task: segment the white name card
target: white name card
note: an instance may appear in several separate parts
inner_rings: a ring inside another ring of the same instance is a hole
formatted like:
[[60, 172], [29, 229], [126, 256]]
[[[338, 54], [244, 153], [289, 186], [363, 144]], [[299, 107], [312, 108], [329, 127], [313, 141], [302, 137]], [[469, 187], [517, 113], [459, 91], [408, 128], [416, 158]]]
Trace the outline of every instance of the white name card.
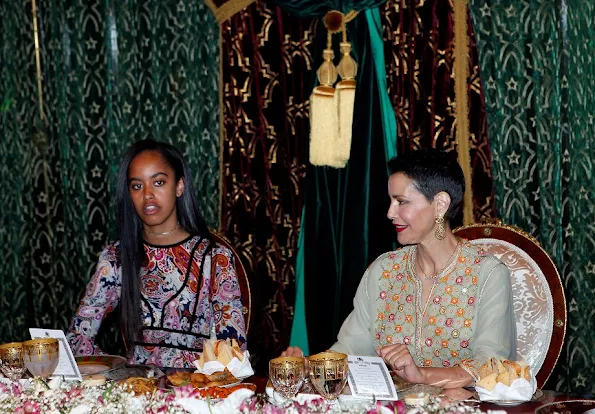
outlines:
[[348, 355], [349, 368], [348, 381], [352, 395], [357, 396], [370, 398], [374, 397], [378, 400], [398, 400], [398, 396], [390, 374], [387, 367], [382, 358], [378, 357], [358, 356]]

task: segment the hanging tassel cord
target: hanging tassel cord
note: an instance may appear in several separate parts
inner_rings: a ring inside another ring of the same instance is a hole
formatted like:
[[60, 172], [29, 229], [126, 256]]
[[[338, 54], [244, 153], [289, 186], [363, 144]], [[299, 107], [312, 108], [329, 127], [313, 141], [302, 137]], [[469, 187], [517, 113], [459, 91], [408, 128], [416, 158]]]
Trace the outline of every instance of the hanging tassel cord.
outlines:
[[[355, 99], [355, 78], [357, 71], [357, 65], [351, 55], [351, 45], [347, 40], [346, 24], [357, 16], [358, 12], [353, 11], [346, 14], [336, 11], [329, 11], [324, 19], [324, 24], [327, 30], [327, 46], [323, 53], [323, 62], [317, 72], [317, 76], [320, 84], [312, 91], [310, 107], [310, 121], [311, 125], [310, 136], [310, 162], [314, 165], [344, 168], [350, 156], [353, 115], [353, 110]], [[342, 33], [342, 41], [340, 45], [342, 56], [338, 66], [333, 64], [334, 54], [332, 46], [332, 36], [336, 33]], [[337, 83], [336, 90], [333, 86], [337, 80], [339, 74], [342, 80]]]

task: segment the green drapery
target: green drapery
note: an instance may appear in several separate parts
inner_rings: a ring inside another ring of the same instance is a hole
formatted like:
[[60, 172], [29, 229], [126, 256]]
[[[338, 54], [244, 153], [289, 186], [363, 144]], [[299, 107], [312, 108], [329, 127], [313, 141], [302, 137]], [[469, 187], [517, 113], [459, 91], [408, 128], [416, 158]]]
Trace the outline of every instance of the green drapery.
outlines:
[[[320, 2], [275, 0], [276, 4], [293, 14], [302, 17], [322, 17], [330, 10], [338, 10], [346, 13], [352, 10], [365, 11], [348, 28], [348, 34], [358, 66], [356, 101], [354, 114], [351, 158], [346, 168], [338, 170], [309, 166], [306, 178], [306, 197], [296, 264], [296, 310], [290, 344], [314, 351], [328, 348], [336, 336], [341, 323], [351, 308], [351, 299], [366, 267], [376, 256], [392, 247], [392, 239], [388, 231], [378, 236], [375, 231], [377, 218], [384, 216], [384, 206], [378, 202], [386, 192], [387, 171], [385, 165], [387, 157], [396, 153], [396, 122], [387, 92], [380, 14], [377, 7], [385, 1], [336, 1]], [[318, 39], [319, 50], [314, 71], [320, 63], [320, 54], [326, 43], [326, 31], [320, 27]], [[378, 119], [378, 123], [369, 120]]]
[[595, 11], [591, 1], [542, 0], [500, 1], [471, 0], [471, 8], [477, 33], [482, 75], [485, 88], [492, 150], [497, 209], [501, 220], [525, 229], [537, 237], [556, 262], [566, 288], [568, 321], [565, 346], [554, 374], [548, 382], [548, 387], [567, 391], [592, 392], [595, 379], [595, 361], [593, 357], [595, 300], [594, 218], [595, 204], [593, 161], [595, 157], [595, 99], [593, 95], [595, 88]]
[[[1, 51], [0, 60], [0, 163], [3, 190], [0, 194], [0, 242], [5, 249], [0, 277], [0, 342], [26, 339], [28, 327], [67, 328], [82, 291], [95, 267], [98, 253], [109, 238], [115, 237], [113, 193], [119, 156], [131, 141], [151, 137], [175, 143], [185, 153], [192, 169], [201, 207], [210, 226], [217, 226], [219, 185], [218, 80], [218, 26], [211, 12], [202, 2], [174, 3], [143, 0], [75, 2], [61, 0], [52, 2], [38, 2], [45, 123], [39, 123], [31, 7], [30, 2], [0, 2]], [[118, 350], [113, 342], [118, 333], [112, 330], [102, 341], [108, 351]]]
[[[391, 249], [393, 242], [392, 232], [386, 221], [386, 199], [387, 171], [380, 95], [366, 15], [360, 14], [348, 27], [354, 54], [359, 66], [358, 71], [354, 113], [351, 157], [345, 169], [336, 169], [308, 166], [306, 178], [305, 224], [301, 229], [305, 240], [304, 255], [306, 311], [310, 352], [318, 352], [328, 348], [334, 341], [343, 320], [352, 309], [352, 300], [362, 275], [369, 263], [382, 253]], [[319, 41], [323, 46], [325, 35], [323, 31]]]
[[[379, 117], [382, 125], [381, 129], [384, 142], [385, 161], [396, 155], [396, 122], [392, 106], [387, 93], [383, 42], [379, 8], [364, 10], [367, 26], [367, 33], [362, 30], [351, 36], [362, 36], [368, 40], [369, 54], [370, 61], [365, 68], [367, 72], [372, 69], [375, 79], [371, 81], [376, 83], [379, 109], [375, 115]], [[306, 233], [310, 228], [306, 219], [306, 206], [301, 223], [296, 266], [296, 305], [290, 341], [291, 346], [299, 346], [307, 355], [309, 351], [308, 326], [307, 327], [305, 287], [306, 276], [305, 249], [310, 247], [305, 245]], [[337, 273], [337, 288], [340, 292], [341, 274]], [[334, 313], [333, 320], [341, 314], [338, 308]], [[364, 226], [363, 237], [367, 237], [368, 227]], [[362, 2], [357, 5], [363, 8], [369, 5]], [[367, 136], [363, 139], [372, 140], [377, 136]], [[354, 150], [351, 157], [360, 156]], [[358, 87], [368, 87], [363, 83], [359, 83]], [[333, 325], [336, 331], [337, 322], [333, 321]], [[358, 277], [357, 271], [350, 277]], [[365, 253], [365, 262], [370, 261]], [[335, 239], [332, 243], [343, 243]], [[337, 306], [342, 301], [336, 299]], [[316, 172], [324, 169], [314, 168]], [[368, 80], [369, 74], [363, 78]], [[360, 77], [363, 69], [360, 67]], [[340, 266], [337, 262], [338, 269], [339, 273]], [[333, 249], [340, 248], [335, 245]], [[366, 103], [371, 106], [371, 101]]]

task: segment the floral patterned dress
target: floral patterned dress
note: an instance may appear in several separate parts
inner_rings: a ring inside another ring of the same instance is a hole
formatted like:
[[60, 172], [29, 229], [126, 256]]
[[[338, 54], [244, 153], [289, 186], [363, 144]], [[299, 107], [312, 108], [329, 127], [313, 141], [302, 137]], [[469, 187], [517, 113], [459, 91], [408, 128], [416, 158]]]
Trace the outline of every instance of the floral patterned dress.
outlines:
[[405, 344], [418, 366], [433, 367], [445, 367], [460, 366], [477, 379], [477, 366], [491, 356], [514, 358], [516, 351], [516, 330], [512, 300], [512, 291], [508, 269], [494, 257], [486, 255], [467, 243], [462, 243], [457, 253], [446, 267], [435, 279], [426, 303], [422, 302], [422, 283], [415, 271], [416, 247], [410, 246], [381, 255], [369, 268], [363, 278], [354, 301], [354, 310], [344, 322], [333, 350], [359, 355], [375, 355], [376, 349], [393, 344]]
[[[199, 236], [192, 236], [177, 244], [168, 246], [159, 246], [145, 243], [146, 262], [141, 270], [140, 278], [142, 322], [142, 341], [135, 343], [130, 363], [141, 364], [150, 364], [162, 367], [192, 367], [183, 353], [202, 351], [202, 342], [214, 332], [218, 339], [236, 338], [245, 350], [246, 344], [245, 324], [242, 310], [241, 295], [232, 252], [227, 248], [217, 244], [209, 248], [211, 242]], [[75, 355], [92, 355], [101, 353], [94, 340], [103, 319], [118, 306], [121, 292], [121, 279], [120, 264], [117, 258], [119, 242], [108, 245], [101, 253], [96, 271], [88, 285], [73, 320], [67, 337]]]

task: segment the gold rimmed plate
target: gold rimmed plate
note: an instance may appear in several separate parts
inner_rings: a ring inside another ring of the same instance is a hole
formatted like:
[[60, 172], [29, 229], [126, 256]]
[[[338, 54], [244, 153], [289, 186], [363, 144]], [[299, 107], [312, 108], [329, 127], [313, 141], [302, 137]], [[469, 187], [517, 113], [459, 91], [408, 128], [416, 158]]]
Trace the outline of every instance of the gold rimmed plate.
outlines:
[[92, 375], [105, 373], [119, 367], [126, 365], [127, 360], [123, 357], [115, 355], [95, 355], [91, 356], [84, 356], [74, 357], [82, 376]]

